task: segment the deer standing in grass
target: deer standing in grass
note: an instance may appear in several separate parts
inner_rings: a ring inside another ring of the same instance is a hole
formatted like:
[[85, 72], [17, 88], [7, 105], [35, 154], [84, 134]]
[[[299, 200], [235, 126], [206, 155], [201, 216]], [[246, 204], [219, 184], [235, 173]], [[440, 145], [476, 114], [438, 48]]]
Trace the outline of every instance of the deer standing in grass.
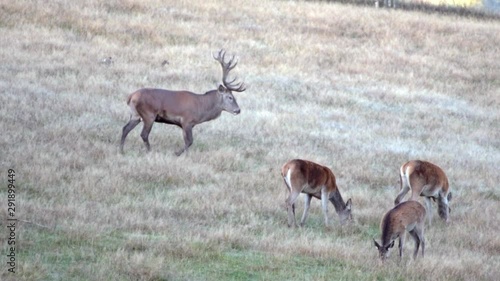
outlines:
[[408, 231], [415, 242], [414, 260], [417, 256], [420, 244], [422, 247], [422, 256], [423, 258], [425, 249], [424, 230], [424, 225], [426, 214], [425, 206], [416, 201], [407, 201], [397, 205], [383, 216], [380, 226], [381, 232], [381, 245], [374, 238], [374, 243], [379, 252], [379, 256], [382, 261], [385, 261], [388, 256], [389, 249], [393, 247], [395, 238], [399, 238], [399, 256], [401, 261], [405, 237], [405, 231]]
[[348, 220], [352, 220], [351, 209], [351, 198], [345, 204], [336, 183], [336, 179], [332, 171], [328, 168], [309, 161], [299, 159], [295, 159], [286, 163], [282, 166], [281, 173], [288, 191], [289, 195], [286, 202], [288, 217], [288, 226], [297, 226], [295, 215], [295, 202], [301, 192], [306, 195], [304, 203], [305, 203], [304, 210], [300, 225], [303, 226], [307, 217], [312, 197], [314, 197], [321, 200], [325, 223], [325, 226], [328, 227], [328, 217], [327, 210], [328, 200], [333, 204], [336, 211], [340, 218], [341, 225]]
[[449, 204], [452, 198], [447, 177], [442, 169], [436, 165], [429, 162], [418, 160], [412, 160], [401, 165], [400, 172], [401, 189], [395, 200], [396, 205], [400, 203], [407, 193], [411, 188], [411, 196], [409, 200], [413, 200], [417, 201], [419, 196], [424, 197], [430, 225], [432, 221], [432, 206], [431, 198], [435, 201], [437, 200], [439, 216], [446, 222], [448, 221], [450, 209]]
[[183, 129], [184, 147], [175, 153], [178, 156], [187, 151], [193, 142], [192, 130], [195, 125], [218, 118], [224, 110], [235, 115], [240, 114], [240, 109], [231, 91], [240, 92], [246, 91], [244, 83], [235, 83], [236, 78], [228, 81], [229, 72], [237, 65], [234, 55], [227, 63], [225, 60], [225, 51], [221, 49], [217, 56], [213, 57], [221, 64], [222, 70], [222, 84], [215, 90], [211, 90], [201, 95], [186, 91], [173, 91], [161, 89], [154, 89], [146, 88], [138, 90], [128, 96], [127, 103], [131, 111], [130, 120], [123, 128], [120, 147], [120, 151], [123, 153], [124, 142], [129, 132], [137, 126], [141, 121], [144, 123], [141, 135], [146, 147], [147, 151], [150, 151], [150, 144], [148, 138], [154, 122], [170, 124], [175, 125]]

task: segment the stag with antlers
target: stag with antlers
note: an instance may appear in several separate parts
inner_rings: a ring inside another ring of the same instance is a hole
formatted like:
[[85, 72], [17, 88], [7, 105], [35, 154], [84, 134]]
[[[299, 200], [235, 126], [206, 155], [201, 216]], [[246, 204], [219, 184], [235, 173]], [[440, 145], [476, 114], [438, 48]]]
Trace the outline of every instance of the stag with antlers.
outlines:
[[127, 103], [130, 108], [131, 113], [129, 122], [123, 128], [120, 146], [120, 151], [123, 153], [124, 142], [129, 132], [137, 126], [141, 121], [144, 123], [141, 135], [147, 150], [150, 151], [149, 134], [152, 128], [154, 122], [170, 124], [175, 125], [183, 129], [184, 143], [184, 147], [174, 153], [178, 156], [187, 151], [193, 142], [193, 137], [192, 130], [195, 125], [215, 119], [221, 115], [222, 111], [226, 111], [236, 115], [240, 113], [240, 109], [232, 92], [243, 92], [246, 88], [243, 82], [236, 83], [236, 78], [229, 81], [229, 72], [238, 64], [233, 55], [227, 63], [225, 57], [226, 52], [223, 49], [218, 52], [217, 56], [213, 55], [214, 59], [219, 62], [222, 68], [222, 82], [216, 90], [211, 90], [201, 95], [186, 91], [176, 91], [146, 88], [138, 90], [128, 96]]

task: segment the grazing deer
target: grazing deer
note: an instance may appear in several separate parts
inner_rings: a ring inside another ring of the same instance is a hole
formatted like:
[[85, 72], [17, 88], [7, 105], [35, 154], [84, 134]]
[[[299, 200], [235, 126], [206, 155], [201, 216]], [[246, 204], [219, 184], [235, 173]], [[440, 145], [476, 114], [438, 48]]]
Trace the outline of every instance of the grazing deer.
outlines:
[[123, 128], [120, 147], [122, 154], [125, 140], [129, 132], [133, 129], [143, 120], [144, 123], [141, 135], [147, 150], [150, 151], [150, 144], [148, 138], [154, 122], [170, 124], [175, 125], [183, 129], [183, 133], [185, 146], [174, 154], [180, 155], [190, 147], [193, 141], [192, 129], [195, 125], [218, 118], [224, 110], [235, 115], [240, 114], [240, 109], [231, 91], [240, 92], [245, 91], [245, 86], [243, 82], [235, 83], [236, 78], [228, 81], [229, 72], [237, 65], [237, 61], [234, 61], [234, 55], [227, 63], [225, 60], [225, 51], [221, 49], [217, 56], [213, 57], [221, 64], [222, 70], [222, 84], [215, 90], [211, 90], [201, 95], [186, 91], [173, 91], [161, 89], [151, 89], [147, 88], [138, 90], [128, 96], [127, 102], [131, 111], [130, 120]]
[[447, 223], [450, 211], [449, 203], [452, 199], [452, 195], [449, 189], [449, 185], [447, 177], [441, 168], [436, 165], [429, 162], [417, 160], [412, 160], [402, 165], [400, 171], [401, 190], [395, 200], [396, 205], [400, 203], [407, 193], [411, 188], [411, 195], [410, 200], [414, 200], [417, 201], [419, 196], [424, 197], [430, 225], [432, 221], [432, 206], [431, 198], [435, 201], [437, 200], [439, 216]]
[[399, 256], [401, 261], [402, 256], [405, 236], [405, 231], [409, 232], [415, 242], [414, 259], [416, 258], [420, 244], [422, 245], [422, 256], [423, 258], [425, 249], [424, 230], [424, 225], [426, 213], [425, 207], [417, 201], [407, 201], [397, 205], [383, 216], [380, 226], [381, 232], [381, 245], [374, 238], [374, 243], [379, 252], [379, 256], [383, 263], [387, 257], [389, 249], [393, 247], [395, 238], [399, 238]]
[[294, 159], [284, 164], [281, 170], [281, 174], [286, 185], [289, 195], [286, 201], [288, 216], [288, 226], [296, 226], [295, 211], [295, 202], [300, 193], [306, 194], [304, 210], [300, 225], [303, 226], [307, 217], [312, 197], [314, 197], [321, 200], [325, 223], [328, 228], [327, 204], [328, 200], [333, 204], [336, 211], [340, 218], [341, 225], [348, 220], [352, 220], [351, 209], [351, 198], [345, 204], [337, 186], [335, 176], [329, 168], [320, 165], [309, 161], [298, 159]]

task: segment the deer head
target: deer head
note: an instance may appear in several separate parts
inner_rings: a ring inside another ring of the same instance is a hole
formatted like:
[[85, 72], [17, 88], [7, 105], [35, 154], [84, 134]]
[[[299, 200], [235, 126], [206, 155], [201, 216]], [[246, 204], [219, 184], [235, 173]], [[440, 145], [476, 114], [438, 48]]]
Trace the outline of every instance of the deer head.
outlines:
[[218, 56], [213, 55], [214, 59], [218, 61], [221, 65], [222, 69], [222, 84], [218, 87], [217, 91], [222, 99], [222, 109], [235, 115], [240, 113], [240, 109], [231, 91], [242, 92], [246, 90], [246, 86], [243, 82], [235, 83], [237, 78], [228, 81], [229, 72], [237, 65], [237, 61], [235, 61], [235, 55], [227, 62], [225, 60], [225, 55], [226, 53], [224, 49], [221, 49], [217, 55]]
[[388, 257], [389, 249], [393, 247], [394, 245], [394, 240], [391, 241], [391, 242], [386, 245], [381, 246], [375, 239], [373, 239], [375, 247], [377, 248], [379, 252], [379, 256], [382, 261], [386, 261], [384, 260]]

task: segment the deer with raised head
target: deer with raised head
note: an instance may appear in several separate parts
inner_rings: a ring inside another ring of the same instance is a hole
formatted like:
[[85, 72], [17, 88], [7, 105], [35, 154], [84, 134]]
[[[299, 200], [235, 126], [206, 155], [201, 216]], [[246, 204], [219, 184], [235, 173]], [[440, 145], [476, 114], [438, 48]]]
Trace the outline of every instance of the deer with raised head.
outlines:
[[407, 230], [415, 242], [415, 248], [413, 256], [414, 260], [417, 257], [419, 246], [422, 245], [422, 258], [424, 255], [425, 248], [424, 229], [424, 225], [426, 214], [425, 206], [416, 201], [406, 201], [397, 205], [386, 213], [383, 217], [380, 224], [381, 234], [381, 245], [374, 239], [373, 239], [375, 247], [378, 248], [380, 260], [385, 261], [388, 256], [389, 249], [393, 247], [395, 239], [399, 238], [399, 253], [400, 261], [402, 258], [405, 236]]
[[332, 203], [340, 219], [341, 224], [352, 219], [351, 208], [351, 198], [345, 203], [336, 184], [336, 179], [332, 171], [327, 167], [305, 160], [295, 159], [286, 163], [282, 166], [281, 173], [288, 191], [289, 195], [286, 202], [288, 217], [288, 226], [297, 226], [295, 215], [295, 201], [301, 193], [305, 193], [304, 210], [300, 225], [303, 226], [307, 217], [312, 197], [314, 197], [321, 200], [325, 224], [328, 228], [328, 217], [327, 210], [328, 200]]
[[432, 205], [431, 198], [435, 201], [437, 200], [439, 216], [446, 222], [448, 222], [450, 210], [449, 203], [452, 199], [452, 195], [449, 188], [448, 178], [442, 169], [436, 165], [426, 161], [416, 160], [412, 160], [403, 164], [400, 169], [400, 176], [401, 188], [399, 193], [395, 200], [396, 205], [402, 201], [408, 191], [411, 189], [411, 196], [409, 200], [413, 200], [417, 201], [420, 196], [424, 197], [430, 226], [432, 219]]
[[127, 103], [131, 110], [130, 120], [123, 128], [120, 146], [120, 151], [123, 153], [124, 142], [129, 132], [137, 126], [141, 121], [144, 123], [141, 135], [146, 147], [147, 151], [150, 151], [149, 134], [155, 122], [175, 125], [183, 129], [184, 147], [174, 153], [178, 156], [187, 151], [193, 142], [192, 130], [195, 125], [218, 118], [224, 110], [235, 115], [240, 114], [240, 109], [232, 92], [241, 92], [245, 91], [245, 86], [243, 82], [235, 83], [236, 79], [228, 80], [229, 73], [237, 64], [234, 56], [226, 63], [224, 50], [220, 50], [217, 56], [213, 56], [215, 60], [219, 62], [222, 68], [222, 82], [216, 90], [211, 90], [203, 94], [197, 94], [187, 91], [176, 91], [146, 88], [138, 90], [128, 96]]

